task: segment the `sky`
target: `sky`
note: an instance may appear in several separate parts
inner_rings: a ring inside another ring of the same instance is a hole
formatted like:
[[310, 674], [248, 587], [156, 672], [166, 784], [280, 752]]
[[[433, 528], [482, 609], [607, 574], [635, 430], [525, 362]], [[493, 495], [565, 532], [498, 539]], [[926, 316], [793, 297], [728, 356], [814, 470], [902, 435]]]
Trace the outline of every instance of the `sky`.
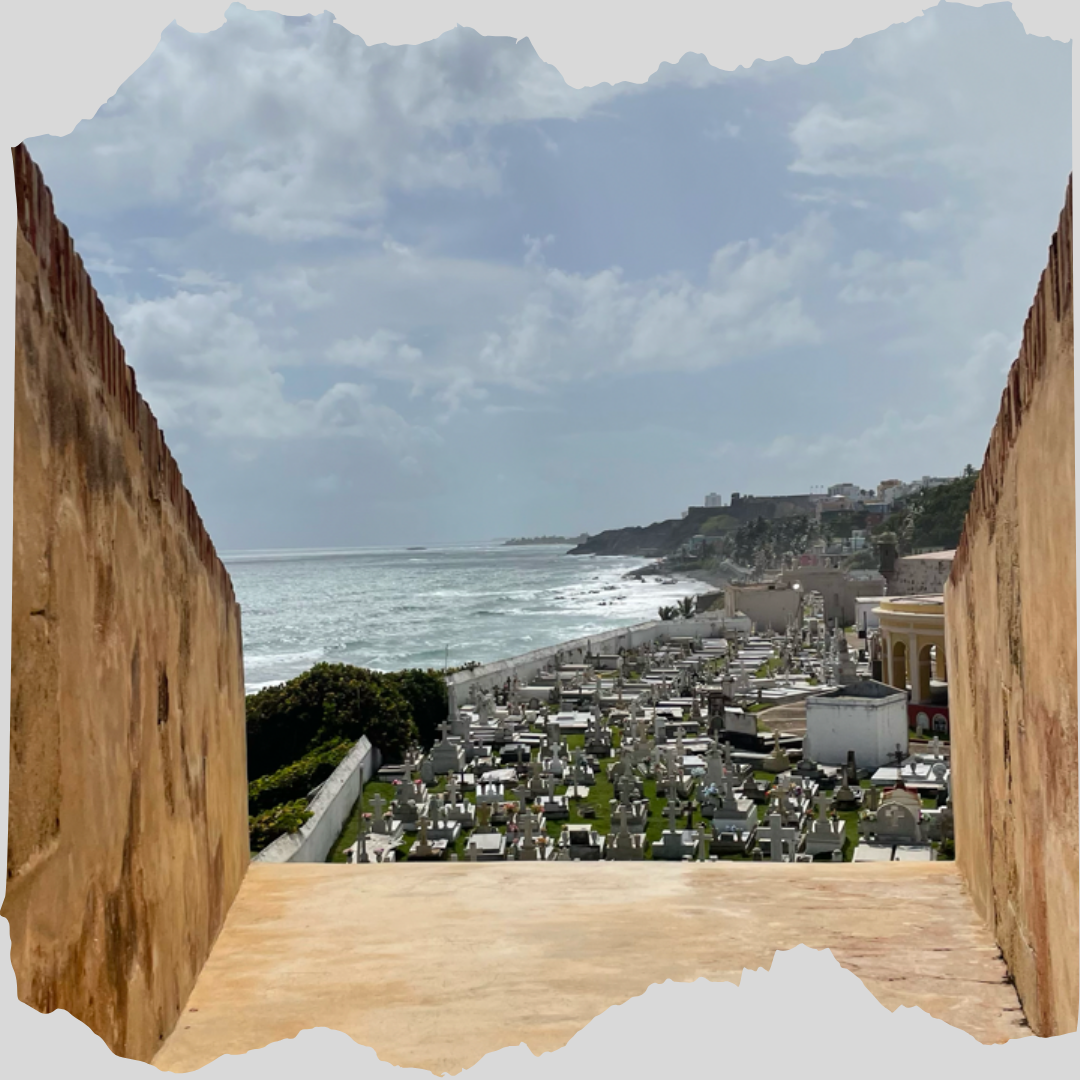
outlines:
[[484, 36], [464, 25], [418, 45], [370, 45], [328, 15], [288, 17], [232, 5], [223, 26], [200, 34], [170, 24], [149, 59], [69, 135], [27, 138], [218, 549], [424, 544], [600, 530], [673, 517], [711, 492], [795, 493], [834, 483], [951, 475], [980, 462], [1058, 217], [1071, 164], [1071, 44], [1028, 34], [1009, 4], [942, 5], [803, 64], [784, 57], [725, 72], [696, 52], [660, 66], [646, 82], [573, 87], [524, 39]]

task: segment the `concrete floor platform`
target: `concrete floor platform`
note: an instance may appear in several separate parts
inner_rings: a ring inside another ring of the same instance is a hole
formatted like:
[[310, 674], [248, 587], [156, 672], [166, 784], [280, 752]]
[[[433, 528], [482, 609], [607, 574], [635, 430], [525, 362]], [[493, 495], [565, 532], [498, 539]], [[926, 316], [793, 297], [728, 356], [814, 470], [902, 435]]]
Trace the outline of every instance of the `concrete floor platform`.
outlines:
[[[178, 1024], [153, 1061], [162, 1071], [191, 1072], [224, 1053], [241, 1054], [317, 1026], [341, 1030], [392, 1064], [455, 1073], [492, 1051], [524, 1041], [536, 1053], [558, 1049], [604, 1010], [642, 994], [652, 983], [705, 979], [738, 983], [743, 969], [769, 968], [775, 952], [800, 945], [827, 949], [889, 1009], [914, 1005], [990, 1044], [1029, 1034], [993, 937], [976, 918], [953, 863], [810, 865], [727, 863], [712, 864], [556, 863], [333, 865], [252, 865]], [[506, 1002], [529, 1002], [528, 1010], [506, 1009]]]

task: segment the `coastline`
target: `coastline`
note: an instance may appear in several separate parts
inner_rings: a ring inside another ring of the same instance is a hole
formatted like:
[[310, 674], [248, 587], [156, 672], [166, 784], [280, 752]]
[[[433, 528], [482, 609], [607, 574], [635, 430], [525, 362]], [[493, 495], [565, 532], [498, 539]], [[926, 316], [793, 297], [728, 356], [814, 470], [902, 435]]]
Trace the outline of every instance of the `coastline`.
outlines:
[[716, 589], [723, 590], [731, 581], [731, 577], [720, 572], [707, 570], [696, 570], [682, 571], [680, 575], [709, 585]]
[[657, 576], [667, 578], [674, 578], [677, 582], [688, 581], [700, 582], [710, 586], [714, 589], [722, 590], [731, 582], [731, 576], [718, 571], [699, 569], [673, 571], [664, 567], [661, 562], [652, 562], [630, 571], [623, 575], [625, 579], [632, 579], [638, 575], [647, 576]]

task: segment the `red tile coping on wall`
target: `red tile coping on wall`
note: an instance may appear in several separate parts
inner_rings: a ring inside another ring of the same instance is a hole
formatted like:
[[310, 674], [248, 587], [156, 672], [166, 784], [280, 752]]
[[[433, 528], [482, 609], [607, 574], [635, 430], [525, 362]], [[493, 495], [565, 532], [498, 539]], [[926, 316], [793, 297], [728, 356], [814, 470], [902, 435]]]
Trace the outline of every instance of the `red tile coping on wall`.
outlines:
[[235, 603], [231, 580], [214, 547], [155, 418], [137, 389], [135, 371], [125, 362], [124, 351], [65, 225], [55, 217], [51, 192], [23, 143], [13, 148], [18, 227], [37, 256], [57, 306], [65, 315], [67, 332], [83, 342], [108, 394], [117, 402], [129, 429], [136, 435], [148, 467], [154, 498], [167, 497], [180, 517], [197, 554], [213, 581], [222, 589], [229, 602]]
[[980, 473], [973, 492], [960, 541], [953, 562], [950, 580], [955, 587], [963, 576], [968, 558], [969, 533], [985, 521], [993, 521], [1009, 454], [1044, 369], [1046, 360], [1046, 330], [1049, 319], [1060, 323], [1072, 309], [1073, 297], [1072, 261], [1072, 178], [1070, 174], [1057, 230], [1050, 244], [1048, 262], [1041, 276], [1034, 300], [1025, 322], [1019, 355], [1011, 366], [996, 422], [991, 434]]

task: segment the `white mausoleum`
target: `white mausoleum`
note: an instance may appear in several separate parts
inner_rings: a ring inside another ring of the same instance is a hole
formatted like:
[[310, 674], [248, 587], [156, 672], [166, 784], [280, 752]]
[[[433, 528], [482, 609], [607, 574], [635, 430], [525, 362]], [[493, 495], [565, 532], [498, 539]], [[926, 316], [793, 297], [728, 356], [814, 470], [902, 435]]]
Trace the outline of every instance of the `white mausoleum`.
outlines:
[[908, 738], [907, 693], [875, 680], [864, 680], [838, 689], [809, 697], [806, 702], [806, 735], [804, 745], [805, 756], [821, 764], [838, 765], [846, 762], [849, 751], [854, 752], [857, 767], [871, 769], [890, 764], [897, 745], [906, 751]]

